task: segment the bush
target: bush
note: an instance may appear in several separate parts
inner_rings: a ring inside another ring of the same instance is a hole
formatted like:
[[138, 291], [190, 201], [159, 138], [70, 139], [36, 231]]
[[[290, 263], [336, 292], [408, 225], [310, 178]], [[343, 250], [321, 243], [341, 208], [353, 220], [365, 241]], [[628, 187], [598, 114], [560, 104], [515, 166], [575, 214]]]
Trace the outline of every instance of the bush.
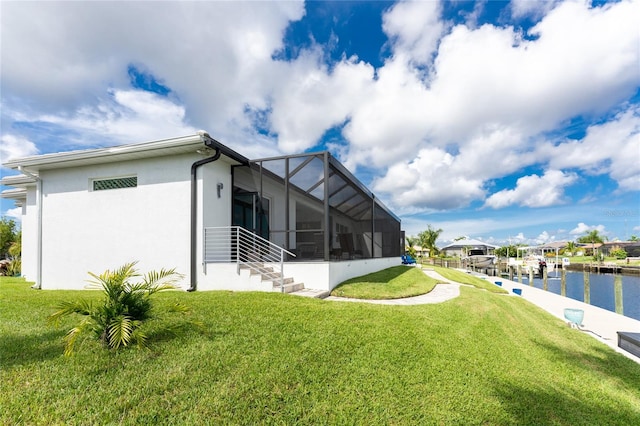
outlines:
[[627, 257], [627, 253], [623, 248], [619, 247], [615, 247], [609, 253], [611, 257], [615, 257], [617, 259], [624, 259]]
[[[176, 273], [175, 269], [152, 271], [143, 276], [142, 281], [137, 283], [132, 283], [130, 279], [140, 276], [134, 267], [136, 262], [126, 264], [120, 268], [112, 271], [108, 270], [99, 275], [88, 273], [94, 279], [87, 288], [101, 289], [104, 294], [102, 302], [94, 306], [91, 302], [83, 301], [71, 301], [60, 304], [59, 309], [49, 317], [49, 321], [57, 321], [62, 317], [77, 314], [84, 317], [81, 322], [67, 333], [65, 355], [72, 354], [77, 338], [84, 334], [92, 335], [110, 349], [116, 349], [127, 346], [132, 343], [136, 343], [140, 346], [145, 346], [148, 337], [144, 326], [151, 320], [155, 318], [151, 296], [161, 291], [177, 289], [176, 283], [183, 278], [181, 274]], [[187, 308], [183, 305], [177, 303], [169, 307], [169, 311], [187, 313]]]

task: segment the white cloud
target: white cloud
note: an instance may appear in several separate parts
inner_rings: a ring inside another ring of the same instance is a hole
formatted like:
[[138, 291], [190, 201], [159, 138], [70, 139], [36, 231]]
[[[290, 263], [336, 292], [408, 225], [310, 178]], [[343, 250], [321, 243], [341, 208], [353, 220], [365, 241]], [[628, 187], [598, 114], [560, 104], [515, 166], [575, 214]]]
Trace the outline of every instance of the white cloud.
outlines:
[[[426, 79], [407, 62], [400, 59], [411, 54], [401, 55], [402, 44], [397, 44], [396, 59], [387, 61], [372, 84], [366, 102], [353, 111], [343, 133], [350, 142], [347, 159], [349, 165], [365, 164], [388, 168], [387, 175], [378, 181], [378, 190], [384, 190], [400, 207], [415, 202], [425, 207], [429, 204], [445, 208], [465, 206], [484, 197], [483, 187], [492, 179], [506, 176], [528, 166], [544, 163], [552, 158], [540, 149], [542, 132], [551, 130], [571, 117], [605, 110], [635, 92], [640, 80], [637, 70], [639, 34], [632, 16], [638, 12], [638, 2], [622, 2], [599, 8], [590, 8], [584, 3], [561, 4], [551, 11], [531, 32], [539, 38], [527, 41], [511, 27], [502, 28], [486, 25], [474, 30], [459, 25], [441, 39], [432, 71]], [[424, 161], [423, 152], [446, 151], [451, 155], [451, 168], [438, 167], [438, 173], [417, 165]], [[636, 174], [627, 171], [637, 169], [639, 162], [609, 171], [625, 191], [636, 186]], [[633, 161], [639, 157], [633, 154], [634, 143], [619, 142], [626, 150], [614, 162]], [[421, 184], [408, 190], [404, 183], [417, 173]], [[545, 200], [559, 201], [559, 193], [553, 192], [536, 204], [545, 206]], [[441, 182], [454, 182], [450, 192], [436, 190]], [[609, 150], [599, 150], [609, 159], [617, 155]], [[449, 194], [461, 190], [457, 196]], [[563, 169], [553, 164], [552, 168]]]
[[538, 235], [535, 239], [536, 244], [540, 245], [543, 244], [551, 243], [551, 242], [555, 241], [555, 236], [550, 235], [547, 231], [544, 231]]
[[278, 144], [283, 151], [289, 153], [303, 151], [315, 145], [327, 129], [343, 123], [358, 104], [365, 101], [369, 83], [373, 77], [373, 67], [355, 59], [346, 59], [337, 64], [330, 73], [325, 65], [319, 65], [319, 52], [309, 52], [293, 63], [283, 66], [283, 72], [291, 77], [277, 86], [273, 92], [271, 106], [272, 110], [271, 119], [272, 130], [278, 134]]
[[526, 240], [523, 233], [521, 232], [515, 236], [513, 237], [509, 237], [512, 238], [514, 240], [514, 244], [517, 244], [522, 242]]
[[396, 3], [383, 17], [383, 30], [393, 40], [394, 54], [406, 55], [413, 62], [419, 64], [425, 64], [429, 63], [432, 55], [436, 49], [438, 41], [444, 29], [444, 25], [440, 18], [441, 10], [440, 1], [408, 1]]
[[488, 218], [468, 219], [451, 221], [423, 220], [416, 218], [410, 217], [403, 219], [402, 225], [407, 235], [417, 235], [426, 229], [429, 223], [434, 228], [443, 230], [438, 241], [451, 241], [463, 235], [478, 239], [479, 234], [483, 234], [497, 229], [501, 229], [502, 224], [498, 221]]
[[17, 222], [21, 222], [22, 214], [22, 208], [18, 207], [9, 209], [5, 212], [5, 216], [6, 216], [13, 219]]
[[373, 190], [389, 193], [394, 204], [403, 207], [412, 206], [424, 209], [443, 210], [469, 204], [472, 200], [483, 197], [484, 192], [481, 179], [467, 178], [464, 174], [456, 173], [457, 169], [454, 156], [439, 148], [422, 149], [411, 163], [398, 163], [390, 167], [385, 175], [373, 182]]
[[608, 174], [617, 181], [621, 189], [631, 191], [640, 191], [640, 108], [633, 107], [617, 115], [617, 116], [609, 122], [589, 127], [586, 136], [581, 140], [570, 140], [564, 141], [556, 146], [545, 144], [540, 147], [538, 151], [549, 158], [549, 163], [552, 168], [579, 168], [590, 174]]
[[577, 178], [576, 174], [566, 173], [556, 170], [548, 170], [543, 176], [533, 175], [525, 176], [518, 179], [515, 188], [502, 190], [490, 196], [485, 202], [485, 206], [493, 208], [501, 208], [512, 205], [517, 205], [529, 207], [544, 207], [564, 203], [564, 188], [575, 182]]
[[140, 90], [111, 90], [107, 99], [103, 99], [96, 107], [85, 106], [80, 108], [70, 117], [66, 116], [45, 115], [37, 118], [37, 121], [54, 123], [68, 129], [80, 131], [88, 143], [92, 141], [93, 136], [109, 137], [123, 143], [168, 138], [193, 133], [198, 129], [185, 124], [185, 107], [175, 103], [168, 99], [154, 93]]
[[570, 235], [580, 235], [585, 234], [591, 231], [597, 230], [600, 234], [606, 234], [604, 225], [591, 225], [591, 226], [584, 223], [580, 222], [574, 229], [569, 232]]
[[9, 134], [3, 134], [0, 138], [1, 143], [0, 146], [0, 163], [3, 163], [12, 159], [34, 155], [38, 153], [38, 150], [34, 143], [25, 138]]
[[542, 16], [552, 9], [555, 5], [559, 4], [559, 0], [511, 0], [510, 5], [511, 9], [511, 13], [514, 18], [519, 18], [527, 16], [530, 16], [534, 18], [538, 18]]
[[[631, 97], [640, 85], [637, 69], [640, 34], [636, 28], [640, 2], [624, 0], [594, 8], [587, 2], [512, 2], [511, 11], [514, 16], [541, 16], [537, 24], [527, 36], [510, 26], [451, 27], [442, 20], [440, 2], [401, 2], [384, 12], [382, 20], [392, 54], [379, 69], [354, 57], [327, 66], [323, 45], [295, 52], [295, 60], [282, 60], [283, 38], [288, 26], [305, 15], [303, 2], [125, 2], [115, 8], [109, 2], [4, 2], [2, 8], [3, 108], [32, 121], [40, 118], [90, 135], [93, 130], [129, 141], [164, 137], [203, 128], [223, 142], [252, 157], [311, 149], [328, 129], [346, 124], [342, 132], [348, 143], [341, 158], [353, 169], [360, 165], [383, 170], [373, 184], [401, 208], [444, 209], [466, 206], [485, 199], [491, 181], [536, 164], [565, 176], [557, 182], [549, 176], [537, 177], [553, 186], [547, 193], [540, 193], [535, 205], [559, 201], [571, 175], [569, 169], [610, 174], [623, 190], [638, 190], [637, 137], [637, 113], [630, 110], [607, 123], [593, 127], [583, 141], [544, 141], [542, 134], [581, 114], [597, 116]], [[169, 99], [131, 89], [126, 67], [139, 63], [172, 91]], [[536, 177], [527, 177], [517, 188], [493, 195], [487, 205], [525, 204], [535, 192], [525, 186]], [[571, 160], [571, 149], [594, 156], [593, 147], [613, 138], [615, 149], [599, 150], [597, 168]], [[558, 156], [537, 149], [545, 145]]]
[[[278, 75], [279, 68], [270, 55], [282, 48], [282, 34], [289, 23], [304, 16], [303, 2], [264, 2], [124, 2], [115, 7], [109, 2], [3, 2], [1, 27], [3, 74], [2, 78], [3, 98], [9, 101], [12, 108], [30, 106], [36, 115], [73, 116], [80, 107], [98, 111], [106, 86], [118, 91], [130, 89], [127, 68], [131, 63], [140, 64], [178, 95], [193, 127], [206, 129], [219, 137], [244, 135], [251, 124], [245, 115], [246, 105], [264, 106], [274, 81], [287, 80], [287, 75]], [[133, 116], [128, 124], [135, 128]]]

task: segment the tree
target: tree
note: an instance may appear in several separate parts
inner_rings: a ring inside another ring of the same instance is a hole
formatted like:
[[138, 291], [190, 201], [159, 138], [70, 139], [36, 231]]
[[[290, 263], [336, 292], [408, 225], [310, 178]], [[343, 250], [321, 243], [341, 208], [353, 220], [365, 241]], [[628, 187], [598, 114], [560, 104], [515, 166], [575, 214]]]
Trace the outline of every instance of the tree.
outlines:
[[639, 241], [640, 239], [640, 237], [639, 237], [635, 235], [631, 235], [629, 239], [629, 241]]
[[606, 239], [606, 237], [601, 235], [600, 234], [598, 230], [594, 230], [590, 231], [585, 235], [577, 239], [577, 242], [582, 243], [592, 243], [590, 244], [603, 243]]
[[578, 247], [576, 243], [572, 241], [568, 241], [566, 246], [564, 250], [564, 253], [567, 253], [572, 256], [574, 255]]
[[10, 276], [18, 276], [21, 272], [21, 230], [16, 235], [14, 240], [11, 244], [8, 250], [8, 257], [10, 261], [7, 266], [7, 274]]
[[419, 238], [411, 236], [407, 236], [409, 237], [406, 237], [406, 242], [408, 247], [412, 248], [419, 242]]
[[598, 230], [593, 230], [589, 232], [584, 236], [580, 237], [576, 240], [580, 243], [591, 243], [592, 245], [593, 255], [594, 259], [599, 260], [595, 246], [596, 243], [602, 243], [606, 240], [605, 236], [600, 235]]
[[499, 256], [500, 257], [506, 258], [511, 257], [517, 257], [517, 247], [519, 246], [513, 245], [510, 245], [506, 246], [502, 246], [495, 250], [495, 254]]
[[406, 238], [406, 245], [408, 246], [407, 253], [411, 256], [415, 258], [416, 256], [416, 250], [414, 246], [420, 241], [417, 237], [409, 236], [407, 237]]
[[[70, 330], [65, 337], [66, 342], [65, 355], [71, 355], [77, 340], [83, 334], [92, 335], [110, 349], [118, 349], [134, 343], [144, 347], [149, 336], [147, 332], [149, 321], [159, 318], [150, 297], [161, 291], [177, 289], [176, 283], [184, 276], [175, 272], [176, 269], [152, 271], [144, 275], [141, 282], [131, 283], [132, 278], [140, 276], [134, 267], [137, 262], [131, 262], [113, 271], [108, 270], [99, 275], [88, 273], [94, 279], [87, 288], [101, 289], [105, 298], [97, 306], [87, 301], [71, 301], [60, 304], [57, 311], [48, 318], [55, 323], [61, 318], [75, 313], [84, 317], [79, 324]], [[184, 313], [188, 311], [185, 306], [176, 303], [167, 311]], [[175, 323], [166, 328], [175, 328]]]
[[16, 225], [15, 221], [6, 217], [2, 217], [0, 220], [0, 259], [3, 259], [7, 257], [9, 249], [14, 241], [15, 241], [17, 236]]
[[441, 229], [433, 229], [429, 223], [427, 230], [420, 232], [418, 236], [420, 243], [423, 249], [428, 247], [429, 251], [429, 257], [434, 257], [438, 252], [436, 245], [436, 241], [440, 234], [444, 231]]

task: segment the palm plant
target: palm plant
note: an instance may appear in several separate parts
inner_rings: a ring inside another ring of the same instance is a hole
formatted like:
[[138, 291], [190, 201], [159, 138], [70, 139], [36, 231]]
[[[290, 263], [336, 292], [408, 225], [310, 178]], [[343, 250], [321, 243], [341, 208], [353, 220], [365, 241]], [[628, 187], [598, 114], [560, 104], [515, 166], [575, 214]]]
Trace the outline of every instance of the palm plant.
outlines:
[[565, 252], [572, 256], [574, 255], [578, 247], [576, 243], [572, 241], [568, 241], [566, 245]]
[[599, 258], [595, 244], [598, 243], [602, 244], [608, 238], [600, 234], [598, 230], [591, 230], [584, 236], [578, 238], [577, 241], [580, 243], [591, 243], [591, 246], [594, 260], [599, 260]]
[[419, 233], [418, 237], [423, 248], [429, 248], [429, 257], [434, 257], [438, 252], [436, 245], [436, 241], [440, 234], [444, 231], [441, 229], [433, 229], [429, 223], [428, 229]]
[[[88, 301], [70, 301], [61, 303], [56, 311], [48, 319], [57, 322], [60, 318], [74, 314], [83, 315], [82, 321], [67, 332], [66, 339], [65, 355], [69, 355], [73, 352], [77, 339], [84, 334], [91, 334], [110, 349], [117, 349], [135, 343], [145, 347], [148, 336], [143, 326], [156, 317], [151, 299], [152, 295], [161, 291], [177, 289], [177, 283], [184, 277], [173, 269], [147, 272], [138, 283], [131, 283], [132, 278], [141, 277], [135, 268], [136, 262], [132, 262], [114, 270], [107, 270], [99, 275], [89, 272], [89, 275], [93, 278], [87, 288], [98, 289], [104, 293], [104, 299], [96, 305]], [[168, 309], [173, 312], [187, 313], [188, 309], [177, 302]]]
[[418, 237], [409, 236], [407, 237], [406, 238], [406, 245], [408, 248], [406, 249], [406, 253], [415, 258], [417, 253], [415, 246], [419, 241]]

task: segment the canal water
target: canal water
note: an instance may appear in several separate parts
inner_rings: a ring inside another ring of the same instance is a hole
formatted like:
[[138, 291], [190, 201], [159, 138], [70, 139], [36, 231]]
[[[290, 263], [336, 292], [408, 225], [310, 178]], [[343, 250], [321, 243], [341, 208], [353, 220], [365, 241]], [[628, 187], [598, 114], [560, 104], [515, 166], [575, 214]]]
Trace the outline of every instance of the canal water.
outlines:
[[[615, 279], [621, 280], [621, 298], [618, 302], [618, 310], [625, 316], [640, 320], [640, 276], [589, 273], [589, 286], [587, 290], [590, 304], [616, 313], [616, 298]], [[566, 271], [566, 296], [585, 303], [585, 281], [583, 272]], [[556, 294], [561, 294], [561, 271], [549, 273], [547, 290]], [[543, 279], [535, 277], [533, 286], [543, 290]], [[528, 284], [528, 276], [522, 275], [522, 284]], [[517, 275], [512, 279], [517, 282]], [[617, 295], [620, 299], [620, 291]]]

